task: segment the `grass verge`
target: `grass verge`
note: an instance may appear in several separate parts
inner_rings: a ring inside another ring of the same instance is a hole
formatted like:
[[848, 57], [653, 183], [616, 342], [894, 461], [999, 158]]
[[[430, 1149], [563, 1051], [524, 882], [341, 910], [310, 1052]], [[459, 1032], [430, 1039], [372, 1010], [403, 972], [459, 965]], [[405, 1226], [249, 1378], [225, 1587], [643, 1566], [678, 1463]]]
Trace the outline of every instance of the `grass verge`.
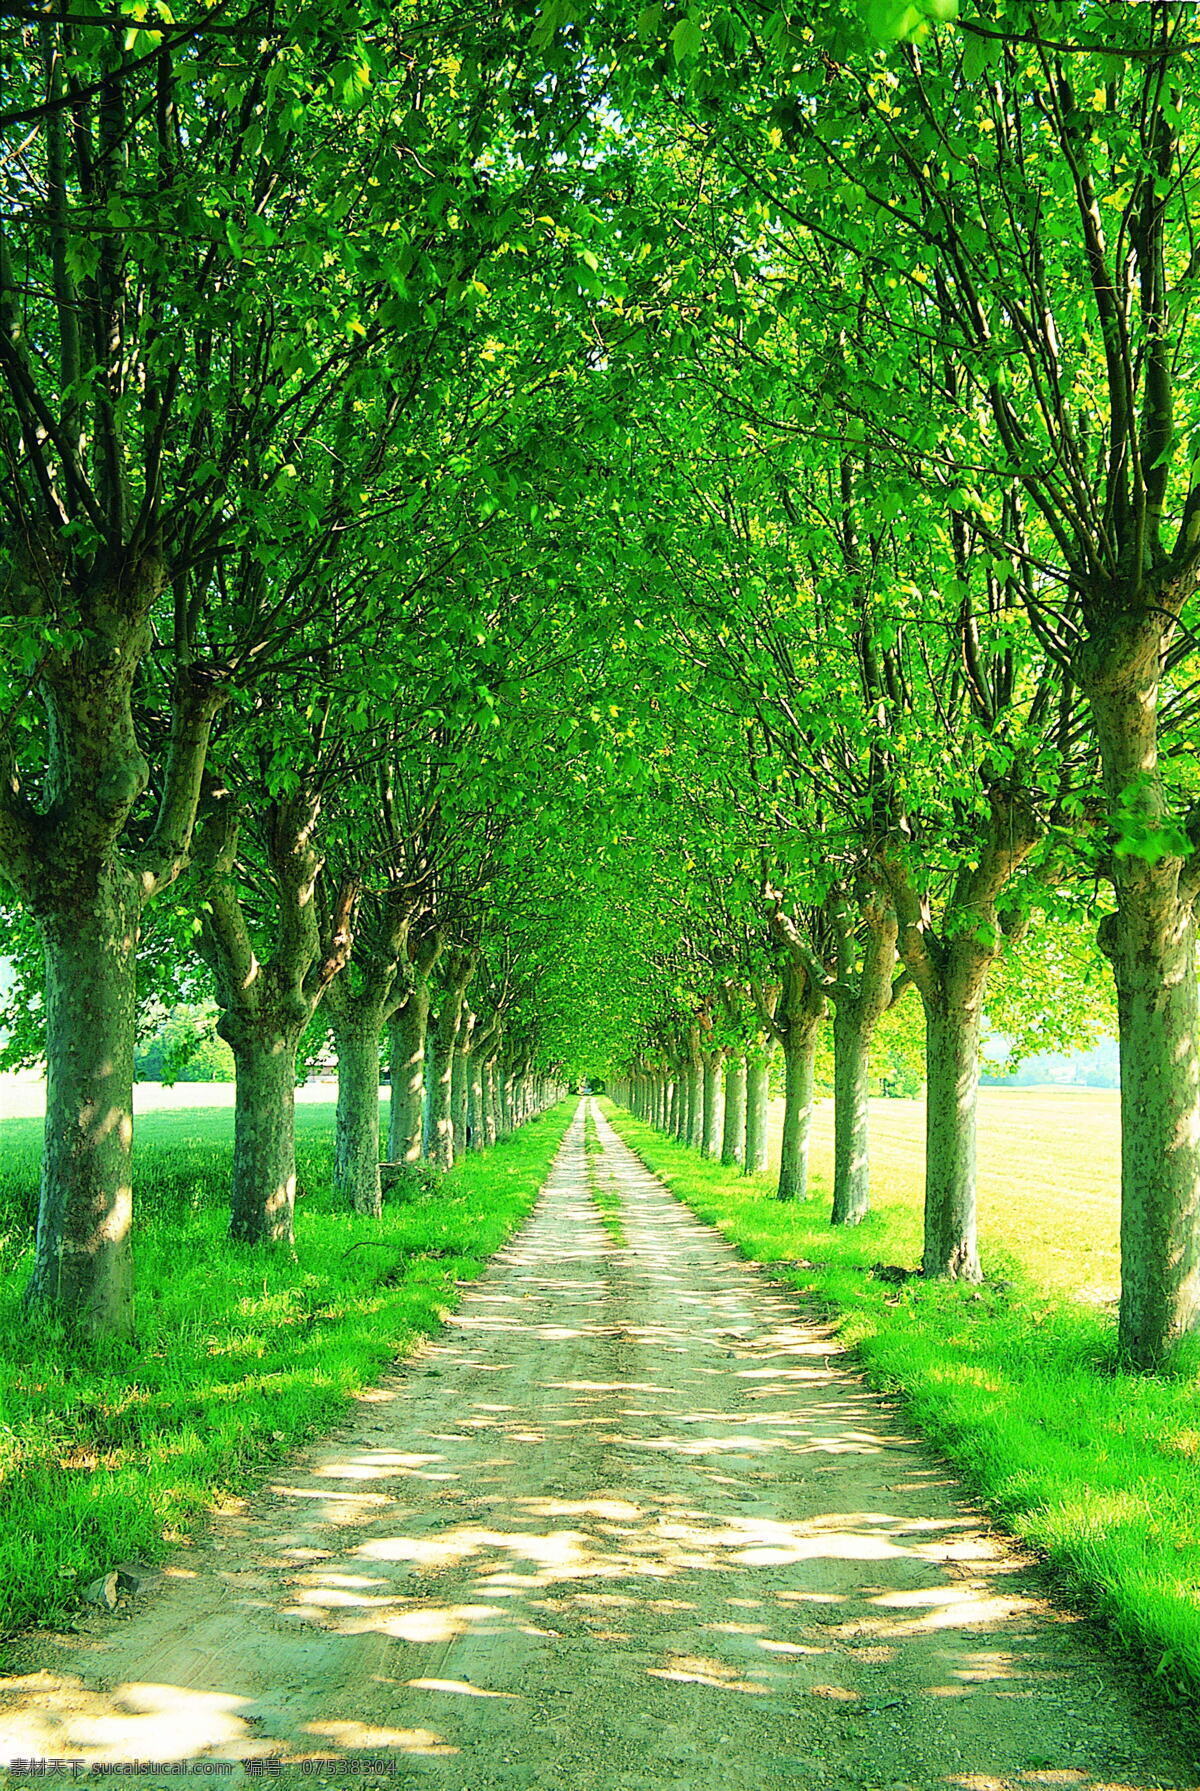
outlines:
[[745, 1177], [697, 1155], [605, 1102], [603, 1108], [624, 1140], [677, 1196], [739, 1249], [834, 1316], [841, 1339], [856, 1350], [873, 1385], [901, 1394], [914, 1421], [949, 1459], [1008, 1530], [1040, 1551], [1071, 1596], [1105, 1621], [1125, 1646], [1147, 1659], [1162, 1689], [1193, 1701], [1200, 1697], [1200, 1374], [1195, 1351], [1183, 1355], [1171, 1376], [1138, 1379], [1114, 1371], [1115, 1335], [1111, 1317], [1044, 1292], [1018, 1258], [997, 1252], [985, 1266], [996, 1279], [980, 1288], [910, 1281], [898, 1286], [870, 1273], [881, 1258], [894, 1265], [919, 1261], [919, 1230], [910, 1207], [885, 1206], [855, 1230], [835, 1231], [827, 1224], [827, 1190], [800, 1204], [779, 1203], [766, 1177]]
[[589, 1194], [599, 1213], [601, 1225], [609, 1239], [618, 1248], [626, 1248], [627, 1239], [621, 1219], [622, 1203], [613, 1183], [607, 1178], [602, 1181], [597, 1171], [597, 1160], [602, 1157], [603, 1151], [593, 1115], [589, 1108], [585, 1116], [584, 1150]]
[[229, 1244], [225, 1236], [230, 1143], [228, 1120], [202, 1116], [198, 1140], [176, 1123], [173, 1143], [139, 1128], [136, 1245], [139, 1335], [136, 1344], [73, 1353], [55, 1328], [32, 1325], [20, 1302], [27, 1271], [29, 1174], [36, 1189], [36, 1151], [27, 1163], [20, 1136], [5, 1152], [0, 1184], [0, 1473], [4, 1515], [0, 1538], [0, 1634], [68, 1615], [88, 1582], [128, 1556], [152, 1561], [190, 1535], [209, 1510], [251, 1487], [266, 1466], [333, 1421], [352, 1392], [442, 1323], [464, 1281], [474, 1278], [532, 1208], [577, 1103], [563, 1102], [487, 1152], [470, 1156], [424, 1193], [385, 1208], [380, 1222], [336, 1210], [330, 1194], [331, 1108], [297, 1134], [300, 1181], [310, 1191], [298, 1208], [296, 1258]]

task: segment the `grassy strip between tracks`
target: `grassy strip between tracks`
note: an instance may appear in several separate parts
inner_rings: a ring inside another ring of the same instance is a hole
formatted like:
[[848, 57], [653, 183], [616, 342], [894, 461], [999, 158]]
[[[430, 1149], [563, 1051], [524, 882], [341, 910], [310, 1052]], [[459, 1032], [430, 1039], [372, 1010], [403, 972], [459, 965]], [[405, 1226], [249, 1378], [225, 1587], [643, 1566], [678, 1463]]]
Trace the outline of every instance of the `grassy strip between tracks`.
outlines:
[[779, 1203], [766, 1176], [747, 1177], [702, 1157], [605, 1102], [605, 1110], [621, 1136], [676, 1195], [748, 1257], [765, 1265], [835, 1318], [840, 1337], [857, 1352], [873, 1385], [900, 1393], [910, 1414], [1008, 1530], [1040, 1551], [1074, 1599], [1102, 1617], [1125, 1645], [1149, 1661], [1161, 1689], [1193, 1702], [1200, 1698], [1200, 1375], [1194, 1347], [1183, 1354], [1171, 1375], [1141, 1379], [1116, 1373], [1112, 1316], [1040, 1290], [1001, 1236], [984, 1264], [990, 1280], [981, 1288], [907, 1281], [899, 1286], [870, 1273], [874, 1265], [915, 1265], [920, 1260], [920, 1237], [911, 1207], [887, 1206], [852, 1231], [830, 1229], [826, 1188], [804, 1203]]
[[36, 1163], [20, 1133], [5, 1151], [0, 1176], [0, 1588], [0, 1632], [67, 1616], [87, 1583], [129, 1556], [152, 1561], [189, 1536], [208, 1511], [250, 1488], [268, 1465], [335, 1420], [350, 1395], [441, 1323], [457, 1302], [460, 1283], [475, 1277], [532, 1208], [576, 1104], [558, 1105], [508, 1139], [386, 1205], [378, 1222], [334, 1209], [330, 1187], [332, 1108], [302, 1132], [297, 1152], [304, 1197], [296, 1210], [296, 1256], [229, 1245], [225, 1236], [230, 1144], [228, 1117], [202, 1116], [200, 1142], [185, 1139], [172, 1149], [162, 1124], [138, 1148], [137, 1292], [138, 1343], [73, 1353], [53, 1330], [33, 1328], [21, 1308], [29, 1236], [20, 1210]]
[[585, 1118], [585, 1140], [584, 1145], [589, 1194], [600, 1216], [601, 1225], [612, 1244], [621, 1250], [627, 1246], [627, 1239], [621, 1219], [622, 1203], [611, 1180], [598, 1166], [602, 1160], [603, 1152], [593, 1115], [589, 1109]]

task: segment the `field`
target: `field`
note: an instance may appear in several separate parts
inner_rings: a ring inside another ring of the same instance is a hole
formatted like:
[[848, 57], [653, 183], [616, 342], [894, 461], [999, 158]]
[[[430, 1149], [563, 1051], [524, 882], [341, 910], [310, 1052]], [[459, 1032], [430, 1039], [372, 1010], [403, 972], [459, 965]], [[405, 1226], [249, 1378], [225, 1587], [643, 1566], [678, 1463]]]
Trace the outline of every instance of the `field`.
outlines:
[[[979, 1225], [983, 1256], [1014, 1256], [1037, 1286], [1095, 1305], [1115, 1301], [1119, 1291], [1119, 1094], [1111, 1090], [1054, 1087], [1039, 1089], [981, 1089], [979, 1107]], [[919, 1214], [924, 1156], [924, 1102], [878, 1099], [871, 1104], [871, 1160], [874, 1199]], [[833, 1107], [827, 1100], [819, 1105], [814, 1123], [812, 1170], [822, 1191], [833, 1186]], [[772, 1111], [776, 1157], [783, 1113], [780, 1101]]]

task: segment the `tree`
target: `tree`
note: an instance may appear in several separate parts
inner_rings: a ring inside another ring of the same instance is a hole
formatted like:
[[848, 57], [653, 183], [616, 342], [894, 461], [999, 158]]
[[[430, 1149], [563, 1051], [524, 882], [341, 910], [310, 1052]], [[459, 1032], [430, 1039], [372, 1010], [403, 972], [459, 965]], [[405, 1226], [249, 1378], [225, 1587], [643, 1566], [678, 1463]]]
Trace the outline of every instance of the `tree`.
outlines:
[[[33, 1299], [87, 1333], [130, 1328], [130, 1119], [136, 938], [143, 910], [186, 866], [212, 722], [233, 689], [245, 687], [327, 586], [304, 587], [303, 567], [330, 551], [380, 474], [380, 448], [422, 377], [432, 382], [476, 327], [478, 263], [514, 219], [494, 203], [526, 188], [530, 173], [518, 154], [498, 181], [486, 125], [498, 98], [493, 75], [463, 56], [451, 76], [433, 8], [405, 58], [390, 57], [390, 20], [364, 18], [349, 55], [342, 16], [284, 9], [265, 36], [240, 8], [222, 31], [136, 31], [130, 49], [104, 19], [29, 20], [8, 28], [13, 105], [7, 114], [0, 276], [0, 414], [7, 535], [0, 563], [0, 601], [11, 623], [0, 867], [41, 929], [46, 959], [48, 1115]], [[267, 594], [261, 574], [280, 547], [297, 545], [290, 587]], [[499, 20], [484, 31], [503, 58], [516, 42]]]

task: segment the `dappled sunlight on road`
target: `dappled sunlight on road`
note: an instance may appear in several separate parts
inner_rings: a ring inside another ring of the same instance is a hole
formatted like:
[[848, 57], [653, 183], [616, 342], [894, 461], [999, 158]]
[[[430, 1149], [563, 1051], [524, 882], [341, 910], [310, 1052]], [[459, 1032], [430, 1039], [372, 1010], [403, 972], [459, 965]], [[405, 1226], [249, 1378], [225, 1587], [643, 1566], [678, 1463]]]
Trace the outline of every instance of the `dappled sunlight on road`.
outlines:
[[602, 1128], [617, 1175], [626, 1245], [613, 1248], [591, 1208], [577, 1127], [533, 1221], [414, 1364], [356, 1401], [351, 1423], [218, 1527], [170, 1588], [129, 1625], [102, 1623], [53, 1645], [54, 1671], [6, 1682], [0, 1707], [0, 1755], [364, 1764], [383, 1755], [446, 1787], [742, 1787], [845, 1784], [995, 1788], [1054, 1783], [1139, 1788], [1191, 1782], [1155, 1756], [1132, 1685], [1094, 1660], [1073, 1623], [1045, 1610], [1024, 1566], [954, 1501], [947, 1474], [850, 1372], [829, 1333], [675, 1204]]

